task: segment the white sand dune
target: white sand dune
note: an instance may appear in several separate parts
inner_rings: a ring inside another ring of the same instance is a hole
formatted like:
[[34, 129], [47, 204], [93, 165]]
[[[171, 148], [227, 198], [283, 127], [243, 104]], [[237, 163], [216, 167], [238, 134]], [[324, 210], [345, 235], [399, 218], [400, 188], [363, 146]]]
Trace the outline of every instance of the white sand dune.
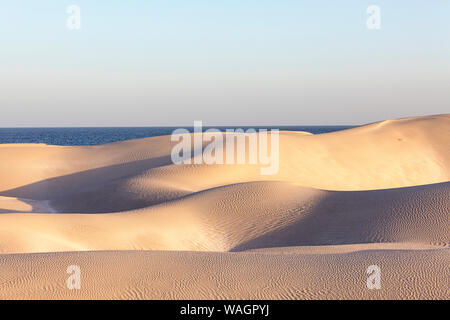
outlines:
[[[287, 254], [242, 252], [236, 253], [189, 252], [185, 251], [102, 251], [4, 255], [0, 261], [0, 298], [17, 299], [449, 299], [448, 275], [450, 270], [448, 250], [419, 250], [413, 245], [410, 250], [405, 244], [400, 251], [371, 244], [352, 248], [346, 248], [347, 252], [335, 251], [331, 248], [320, 248], [317, 254], [310, 248], [306, 254], [301, 250]], [[381, 290], [368, 290], [366, 286], [367, 277], [366, 268], [375, 263], [381, 268]], [[75, 264], [81, 268], [81, 290], [67, 290], [66, 283], [68, 276], [65, 268]]]
[[2, 253], [19, 253], [89, 250], [179, 250], [202, 251], [239, 251], [258, 248], [293, 246], [393, 242], [417, 242], [447, 247], [450, 224], [450, 182], [438, 184], [386, 190], [335, 192], [310, 189], [283, 182], [253, 182], [220, 187], [186, 196], [181, 199], [139, 210], [112, 214], [0, 214], [0, 236], [3, 240], [0, 249]]
[[[69, 194], [68, 201], [78, 193], [84, 201], [103, 202], [95, 200], [102, 195], [125, 197], [120, 193], [128, 193], [129, 205], [141, 207], [184, 194], [242, 182], [267, 180], [291, 182], [307, 187], [328, 190], [367, 190], [406, 187], [449, 181], [450, 172], [450, 152], [448, 146], [448, 133], [450, 115], [440, 115], [387, 121], [327, 134], [313, 135], [291, 132], [280, 132], [280, 169], [277, 175], [260, 175], [260, 167], [256, 165], [172, 165], [170, 154], [175, 142], [171, 142], [169, 136], [148, 138], [89, 147], [67, 147], [36, 145], [0, 145], [0, 191], [1, 195], [33, 199], [57, 199]], [[105, 204], [99, 204], [100, 208], [95, 208], [91, 202], [85, 209], [81, 204], [77, 211], [91, 212], [96, 209], [104, 212], [117, 211], [115, 202], [109, 207]], [[61, 212], [73, 209], [70, 204], [64, 204]], [[151, 201], [140, 198], [141, 194], [150, 195]], [[171, 191], [175, 192], [170, 196], [165, 195]]]
[[[317, 135], [292, 132], [280, 132], [280, 171], [274, 176], [260, 175], [260, 165], [173, 165], [170, 155], [173, 145], [168, 136], [148, 138], [89, 147], [64, 147], [40, 145], [0, 145], [0, 283], [0, 297], [15, 298], [255, 298], [449, 298], [448, 284], [450, 209], [450, 114], [385, 121], [343, 131]], [[66, 268], [70, 263], [82, 266], [86, 287], [75, 293], [65, 288]], [[365, 286], [365, 268], [371, 264], [379, 264], [385, 276], [383, 290], [369, 291]], [[111, 275], [109, 281], [94, 287], [105, 272]]]

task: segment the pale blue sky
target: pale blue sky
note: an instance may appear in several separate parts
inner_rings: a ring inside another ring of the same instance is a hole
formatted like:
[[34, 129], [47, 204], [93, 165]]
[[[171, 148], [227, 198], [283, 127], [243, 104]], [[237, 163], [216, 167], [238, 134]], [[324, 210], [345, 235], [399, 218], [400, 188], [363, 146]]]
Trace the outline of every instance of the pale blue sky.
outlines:
[[[358, 124], [399, 117], [450, 112], [450, 0], [349, 1], [227, 0], [94, 1], [5, 0], [0, 2], [0, 126], [129, 126], [192, 125], [194, 120], [203, 120], [205, 125], [285, 125]], [[381, 7], [381, 30], [370, 30], [366, 28], [367, 7], [373, 4]], [[66, 27], [67, 7], [74, 4], [81, 8], [81, 30], [71, 30]]]

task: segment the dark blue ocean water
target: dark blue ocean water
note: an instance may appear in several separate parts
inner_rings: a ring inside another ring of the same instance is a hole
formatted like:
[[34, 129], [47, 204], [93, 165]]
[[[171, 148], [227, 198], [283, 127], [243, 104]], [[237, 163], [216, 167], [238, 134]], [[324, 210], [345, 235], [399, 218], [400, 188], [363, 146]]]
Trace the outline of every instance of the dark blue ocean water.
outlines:
[[[50, 145], [80, 146], [81, 145], [96, 145], [119, 141], [148, 137], [158, 136], [171, 134], [177, 127], [95, 127], [90, 128], [0, 128], [0, 144], [11, 143], [42, 143]], [[281, 126], [279, 127], [213, 127], [221, 131], [232, 128], [241, 128], [245, 129], [249, 128], [260, 129], [276, 129], [292, 131], [305, 131], [317, 134], [331, 132], [350, 128], [353, 126]], [[193, 132], [193, 127], [184, 127], [189, 130]], [[212, 127], [203, 127], [204, 130]]]

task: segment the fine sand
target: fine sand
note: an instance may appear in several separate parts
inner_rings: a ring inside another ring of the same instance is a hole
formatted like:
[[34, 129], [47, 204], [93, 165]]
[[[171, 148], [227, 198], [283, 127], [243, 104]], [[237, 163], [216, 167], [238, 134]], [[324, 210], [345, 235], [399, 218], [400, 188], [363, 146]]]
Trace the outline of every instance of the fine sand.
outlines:
[[[171, 151], [176, 142], [170, 142], [170, 136], [148, 138], [88, 147], [65, 147], [34, 144], [0, 145], [0, 298], [63, 299], [83, 298], [150, 299], [449, 299], [450, 169], [450, 114], [384, 121], [338, 132], [316, 135], [294, 132], [280, 132], [278, 174], [261, 176], [260, 170], [264, 165], [239, 164], [209, 165], [174, 165], [171, 159]], [[82, 271], [81, 290], [69, 290], [66, 285], [68, 265], [78, 265]], [[368, 290], [366, 268], [377, 264], [381, 271], [381, 290]]]

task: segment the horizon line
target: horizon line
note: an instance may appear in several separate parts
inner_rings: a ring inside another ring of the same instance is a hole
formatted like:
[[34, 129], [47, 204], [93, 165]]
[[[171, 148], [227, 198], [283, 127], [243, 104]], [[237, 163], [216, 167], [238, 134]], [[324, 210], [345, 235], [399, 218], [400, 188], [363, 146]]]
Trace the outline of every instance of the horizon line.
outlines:
[[[61, 129], [68, 128], [66, 129], [89, 128], [193, 128], [193, 125], [163, 125], [159, 126], [155, 125], [151, 125], [147, 126], [28, 126], [6, 127], [0, 126], [0, 129]], [[290, 124], [288, 125], [203, 125], [204, 128], [225, 127], [233, 128], [244, 127], [248, 128], [255, 127], [317, 127], [351, 127], [360, 126], [366, 124], [351, 124], [323, 125], [317, 124], [313, 125], [309, 124], [302, 125], [296, 124]]]

